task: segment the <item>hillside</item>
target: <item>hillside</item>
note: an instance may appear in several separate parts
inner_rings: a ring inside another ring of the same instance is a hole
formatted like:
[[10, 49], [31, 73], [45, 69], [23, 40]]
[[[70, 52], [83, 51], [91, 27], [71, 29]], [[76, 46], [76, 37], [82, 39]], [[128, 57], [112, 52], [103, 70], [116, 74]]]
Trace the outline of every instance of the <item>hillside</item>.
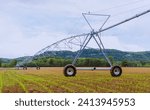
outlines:
[[[105, 52], [107, 56], [112, 56], [114, 60], [119, 61], [125, 60], [134, 61], [150, 61], [150, 51], [140, 52], [127, 52], [118, 50], [110, 49], [106, 49], [104, 52]], [[50, 55], [52, 56], [64, 58], [74, 58], [78, 51], [73, 52], [71, 51], [56, 51], [50, 52], [51, 51], [43, 53], [42, 56], [43, 56], [44, 53], [44, 57], [45, 56]], [[100, 50], [94, 49], [87, 49], [83, 50], [83, 51], [80, 57], [85, 58], [100, 58], [104, 57], [102, 53], [102, 52], [98, 51]]]
[[4, 58], [0, 58], [0, 60], [4, 63], [8, 63], [13, 59]]
[[[107, 49], [104, 51], [107, 56], [112, 56], [114, 60], [119, 61], [127, 60], [130, 61], [150, 61], [150, 51], [136, 52], [128, 52], [112, 49]], [[74, 51], [48, 51], [44, 53], [39, 56], [43, 56], [41, 57], [46, 56], [59, 57], [62, 58], [74, 58], [78, 52], [79, 51], [72, 52]], [[104, 57], [102, 53], [103, 52], [98, 51], [100, 50], [94, 49], [87, 49], [83, 50], [83, 51], [80, 57], [83, 58], [102, 58]], [[21, 61], [26, 60], [24, 59], [29, 58], [29, 56], [25, 56], [23, 57], [19, 57], [15, 59], [20, 62]], [[7, 63], [11, 61], [12, 60], [14, 59], [1, 58], [1, 59], [3, 63]]]

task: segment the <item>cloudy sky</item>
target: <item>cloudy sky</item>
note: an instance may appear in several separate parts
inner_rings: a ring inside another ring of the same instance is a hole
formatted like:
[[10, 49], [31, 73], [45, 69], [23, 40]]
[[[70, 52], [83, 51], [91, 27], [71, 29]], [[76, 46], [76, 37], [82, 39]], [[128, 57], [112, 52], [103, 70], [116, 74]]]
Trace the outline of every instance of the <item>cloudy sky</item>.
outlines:
[[[32, 55], [41, 49], [59, 40], [78, 34], [85, 33], [90, 31], [90, 29], [82, 17], [82, 13], [85, 12], [104, 14], [112, 15], [107, 24], [103, 28], [107, 27], [125, 19], [133, 16], [136, 14], [150, 9], [150, 0], [90, 0], [85, 0], [87, 1], [79, 0], [0, 0], [0, 57], [7, 58], [12, 58], [29, 55]], [[144, 51], [150, 50], [150, 13], [148, 14], [124, 24], [109, 30], [102, 33], [103, 37], [102, 38], [106, 48], [110, 48], [128, 51]], [[96, 29], [95, 23], [101, 25], [100, 21], [102, 21], [100, 17], [96, 18], [92, 17], [94, 18], [89, 18], [90, 22], [93, 23], [93, 27]]]

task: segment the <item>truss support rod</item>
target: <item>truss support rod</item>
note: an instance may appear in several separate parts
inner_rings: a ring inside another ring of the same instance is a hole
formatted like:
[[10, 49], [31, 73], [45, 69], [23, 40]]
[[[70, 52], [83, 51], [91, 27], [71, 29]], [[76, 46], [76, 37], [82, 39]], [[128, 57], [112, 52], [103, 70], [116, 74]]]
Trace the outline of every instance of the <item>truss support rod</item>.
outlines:
[[112, 67], [112, 63], [111, 62], [104, 52], [97, 40], [94, 35], [92, 35], [94, 39], [99, 47], [101, 51], [108, 63], [109, 63], [110, 67]]
[[[91, 39], [92, 38], [91, 34], [90, 37], [88, 34], [86, 38], [83, 43], [83, 44], [80, 49], [78, 53], [72, 63], [74, 66], [76, 62], [79, 57], [82, 53], [85, 48]], [[88, 37], [89, 37], [89, 38], [88, 39]]]
[[104, 29], [100, 30], [96, 32], [95, 33], [95, 34], [98, 33], [102, 32], [115, 27], [129, 21], [139, 17], [146, 14], [150, 12], [150, 10], [146, 10], [148, 11], [145, 11], [132, 17], [118, 23]]
[[85, 16], [83, 12], [82, 14], [84, 18], [88, 24], [92, 31], [94, 30], [89, 22]]
[[96, 35], [97, 36], [99, 40], [101, 45], [102, 45], [103, 50], [105, 50], [105, 48], [103, 43], [100, 37], [101, 37], [101, 32], [99, 37], [99, 35], [98, 32]]

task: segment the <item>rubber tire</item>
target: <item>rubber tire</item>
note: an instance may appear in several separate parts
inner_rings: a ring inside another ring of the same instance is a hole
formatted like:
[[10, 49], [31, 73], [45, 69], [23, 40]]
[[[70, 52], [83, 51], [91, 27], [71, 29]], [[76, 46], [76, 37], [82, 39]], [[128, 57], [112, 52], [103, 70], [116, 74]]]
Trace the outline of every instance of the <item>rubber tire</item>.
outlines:
[[37, 70], [41, 70], [40, 69], [39, 65], [38, 67], [36, 67]]
[[[119, 66], [115, 66], [111, 68], [111, 76], [114, 77], [118, 77], [122, 75], [122, 68]], [[119, 73], [116, 74], [115, 71], [117, 69], [119, 69]]]
[[27, 67], [23, 67], [23, 70], [27, 70]]
[[[74, 77], [76, 74], [76, 67], [74, 65], [70, 64], [69, 64], [64, 67], [64, 71], [62, 72], [64, 72], [64, 76], [69, 77]], [[73, 73], [72, 74], [68, 74], [68, 72], [69, 70], [67, 69], [72, 69], [73, 71]]]

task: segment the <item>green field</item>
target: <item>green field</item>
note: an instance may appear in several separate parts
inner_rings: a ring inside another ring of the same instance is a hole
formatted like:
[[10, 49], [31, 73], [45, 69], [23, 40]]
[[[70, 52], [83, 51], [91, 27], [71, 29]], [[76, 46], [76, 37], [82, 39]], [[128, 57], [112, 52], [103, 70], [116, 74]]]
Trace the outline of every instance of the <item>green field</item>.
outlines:
[[78, 93], [76, 92], [83, 93], [150, 93], [150, 68], [123, 68], [123, 73], [121, 77], [116, 77], [118, 78], [111, 77], [109, 71], [78, 71], [77, 75], [74, 77], [64, 77], [63, 72], [63, 68], [41, 68], [41, 70], [37, 70], [34, 68], [30, 68], [27, 70], [18, 70], [4, 69], [0, 69], [0, 92], [3, 93]]

